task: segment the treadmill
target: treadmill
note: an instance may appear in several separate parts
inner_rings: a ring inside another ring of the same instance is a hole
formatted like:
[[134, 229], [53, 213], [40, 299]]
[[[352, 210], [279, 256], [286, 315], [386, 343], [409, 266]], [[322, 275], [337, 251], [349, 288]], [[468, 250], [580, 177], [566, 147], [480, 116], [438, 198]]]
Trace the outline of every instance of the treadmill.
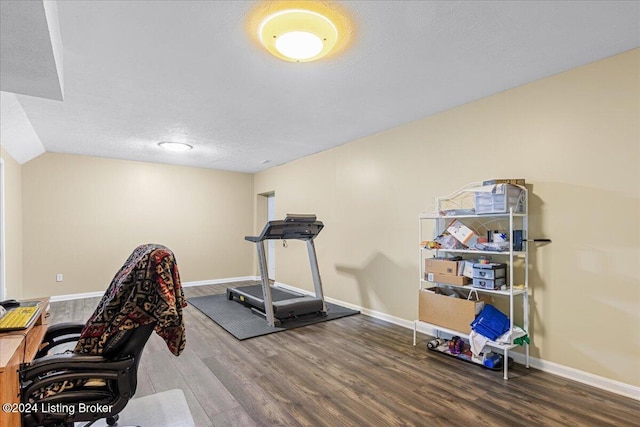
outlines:
[[[254, 313], [264, 316], [271, 327], [280, 326], [282, 320], [313, 314], [323, 317], [327, 313], [317, 261], [314, 240], [324, 226], [322, 222], [317, 220], [315, 215], [288, 214], [284, 220], [274, 220], [267, 223], [259, 236], [246, 236], [245, 240], [256, 243], [261, 276], [261, 285], [253, 285], [227, 289], [226, 294], [228, 300], [236, 300], [251, 308]], [[264, 240], [287, 240], [295, 239], [306, 241], [315, 291], [315, 296], [302, 295], [280, 288], [273, 287], [269, 283], [268, 270], [264, 242]]]

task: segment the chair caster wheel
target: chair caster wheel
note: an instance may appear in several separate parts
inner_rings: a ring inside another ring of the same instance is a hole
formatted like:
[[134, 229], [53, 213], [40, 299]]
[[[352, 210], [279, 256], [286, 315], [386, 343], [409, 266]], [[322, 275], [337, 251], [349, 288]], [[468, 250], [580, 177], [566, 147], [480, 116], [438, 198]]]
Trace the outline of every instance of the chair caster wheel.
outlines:
[[119, 415], [117, 414], [112, 417], [110, 417], [106, 418], [106, 422], [109, 426], [113, 426], [117, 425], [117, 422], [119, 418]]

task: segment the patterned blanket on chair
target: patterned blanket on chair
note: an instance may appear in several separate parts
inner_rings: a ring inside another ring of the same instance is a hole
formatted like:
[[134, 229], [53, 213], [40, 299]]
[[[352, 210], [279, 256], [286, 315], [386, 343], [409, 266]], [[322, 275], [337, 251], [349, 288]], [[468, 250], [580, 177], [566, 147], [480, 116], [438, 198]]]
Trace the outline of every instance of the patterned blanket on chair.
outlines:
[[178, 268], [173, 252], [164, 246], [155, 244], [147, 244], [137, 247], [115, 276], [96, 309], [84, 328], [74, 350], [75, 353], [99, 355], [103, 353], [111, 340], [121, 332], [151, 323], [156, 321], [155, 332], [164, 339], [170, 351], [177, 357], [185, 347], [185, 331], [182, 310], [187, 305], [181, 284]]

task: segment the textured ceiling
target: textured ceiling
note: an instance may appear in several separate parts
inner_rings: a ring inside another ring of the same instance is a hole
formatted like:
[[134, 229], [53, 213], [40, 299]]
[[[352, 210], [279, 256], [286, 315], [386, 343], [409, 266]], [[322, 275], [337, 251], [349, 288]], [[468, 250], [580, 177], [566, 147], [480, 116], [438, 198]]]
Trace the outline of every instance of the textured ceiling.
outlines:
[[[58, 1], [57, 11], [64, 56], [64, 101], [21, 95], [16, 96], [46, 151], [165, 163], [247, 172], [255, 172], [320, 151], [639, 46], [640, 3], [608, 1], [472, 1], [361, 1], [323, 2], [341, 8], [352, 22], [349, 42], [339, 54], [315, 63], [290, 63], [273, 58], [256, 43], [249, 17], [262, 2], [244, 1]], [[167, 153], [156, 147], [159, 141], [184, 141], [195, 147], [187, 153]]]
[[1, 62], [0, 75], [0, 90], [13, 93], [17, 93], [59, 100], [63, 100], [62, 51], [62, 45], [57, 18], [56, 2], [4, 0], [0, 2], [0, 58]]

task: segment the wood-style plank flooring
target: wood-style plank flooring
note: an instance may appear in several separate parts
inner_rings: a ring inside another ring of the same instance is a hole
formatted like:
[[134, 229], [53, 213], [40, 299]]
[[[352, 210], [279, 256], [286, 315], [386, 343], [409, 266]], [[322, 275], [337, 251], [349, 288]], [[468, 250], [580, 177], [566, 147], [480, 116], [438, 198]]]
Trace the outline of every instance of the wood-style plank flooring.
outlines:
[[[636, 426], [640, 425], [640, 402], [533, 369], [515, 365], [506, 382], [501, 374], [425, 350], [429, 336], [421, 336], [417, 346], [412, 346], [412, 331], [368, 316], [358, 315], [239, 342], [194, 307], [187, 307], [184, 312], [187, 334], [187, 347], [180, 357], [172, 356], [159, 336], [153, 334], [144, 351], [139, 373], [138, 397], [177, 388], [184, 391], [197, 427], [216, 426], [448, 426]], [[85, 321], [98, 303], [98, 298], [51, 303], [52, 323], [67, 321]], [[224, 284], [185, 288], [187, 297], [225, 292]]]

